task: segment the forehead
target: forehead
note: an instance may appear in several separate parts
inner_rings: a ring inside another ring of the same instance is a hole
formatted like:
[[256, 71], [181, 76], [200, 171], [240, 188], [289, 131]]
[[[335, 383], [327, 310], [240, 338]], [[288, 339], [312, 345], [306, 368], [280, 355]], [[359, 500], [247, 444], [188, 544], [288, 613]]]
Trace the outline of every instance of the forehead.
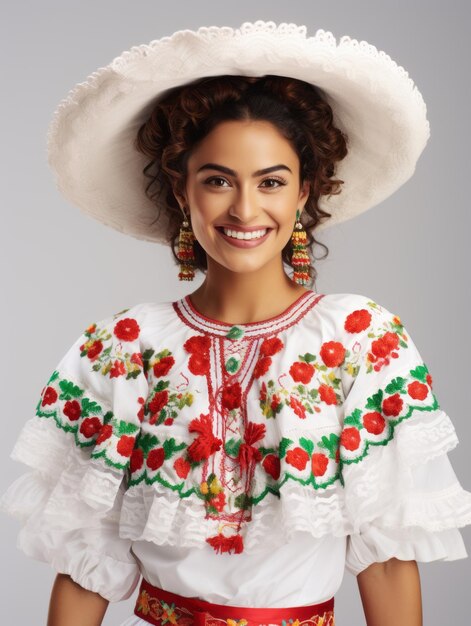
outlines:
[[280, 161], [280, 158], [294, 166], [297, 161], [297, 155], [291, 144], [277, 127], [270, 122], [261, 120], [232, 120], [221, 122], [195, 146], [188, 160], [189, 167], [201, 165], [202, 161], [209, 160], [230, 166], [236, 162], [240, 165], [249, 166], [254, 163], [264, 161], [260, 167], [268, 166]]

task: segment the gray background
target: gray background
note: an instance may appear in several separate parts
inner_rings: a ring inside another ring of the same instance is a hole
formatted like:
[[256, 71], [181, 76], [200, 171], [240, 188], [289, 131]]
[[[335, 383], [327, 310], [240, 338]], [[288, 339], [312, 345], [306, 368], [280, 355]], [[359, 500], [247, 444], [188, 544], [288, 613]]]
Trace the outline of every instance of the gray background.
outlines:
[[[469, 101], [470, 10], [465, 1], [304, 1], [196, 2], [144, 0], [58, 1], [36, 1], [3, 4], [2, 47], [2, 202], [3, 224], [1, 239], [3, 356], [1, 373], [3, 406], [0, 492], [26, 469], [8, 458], [21, 426], [33, 413], [40, 390], [61, 356], [86, 325], [136, 303], [175, 299], [199, 286], [202, 274], [190, 285], [179, 282], [169, 249], [126, 237], [81, 214], [56, 192], [46, 160], [45, 136], [51, 114], [60, 99], [75, 84], [128, 48], [185, 28], [214, 25], [238, 26], [244, 21], [260, 19], [306, 24], [311, 35], [319, 28], [365, 40], [383, 50], [409, 71], [427, 102], [432, 135], [412, 179], [380, 206], [319, 236], [331, 251], [326, 261], [318, 261], [317, 292], [364, 293], [401, 317], [434, 376], [434, 392], [454, 423], [461, 443], [449, 456], [464, 487], [471, 490], [469, 451], [471, 443], [467, 365], [470, 352], [469, 315], [469, 146], [470, 138]], [[18, 521], [0, 514], [2, 545], [1, 598], [3, 624], [45, 624], [50, 592], [55, 573], [49, 565], [29, 559], [15, 548]], [[426, 625], [468, 623], [470, 559], [420, 565]], [[337, 623], [341, 626], [365, 624], [355, 578], [346, 572], [343, 585], [336, 597]], [[129, 601], [109, 605], [103, 625], [117, 625], [132, 612], [136, 593]], [[470, 527], [462, 531], [469, 550], [471, 545]]]

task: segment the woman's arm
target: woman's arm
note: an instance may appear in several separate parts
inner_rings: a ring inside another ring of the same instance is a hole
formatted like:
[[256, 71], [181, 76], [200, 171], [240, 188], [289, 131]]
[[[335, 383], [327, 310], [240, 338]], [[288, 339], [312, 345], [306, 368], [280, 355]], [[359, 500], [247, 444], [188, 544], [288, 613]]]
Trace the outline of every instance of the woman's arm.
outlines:
[[58, 573], [54, 582], [51, 594], [48, 617], [47, 626], [100, 626], [107, 609], [109, 601], [97, 593], [85, 589], [79, 585], [67, 574]]
[[408, 626], [422, 626], [422, 609], [420, 577], [416, 561], [404, 561], [394, 558], [382, 563], [374, 563], [358, 574], [357, 580], [366, 620], [367, 626]]

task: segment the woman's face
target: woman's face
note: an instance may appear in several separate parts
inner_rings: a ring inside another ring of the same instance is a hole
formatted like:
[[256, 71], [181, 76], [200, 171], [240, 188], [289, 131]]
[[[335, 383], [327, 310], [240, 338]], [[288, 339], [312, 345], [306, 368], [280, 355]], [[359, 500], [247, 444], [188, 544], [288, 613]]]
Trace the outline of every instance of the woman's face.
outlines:
[[[307, 183], [300, 190], [299, 179], [300, 160], [291, 145], [274, 125], [266, 121], [222, 121], [198, 144], [188, 159], [186, 194], [186, 204], [189, 209], [193, 233], [209, 257], [217, 263], [234, 272], [249, 272], [259, 269], [268, 262], [281, 257], [281, 251], [288, 242], [294, 229], [297, 209], [302, 210], [309, 194], [309, 187]], [[224, 235], [222, 227], [238, 232], [253, 230], [267, 232], [262, 238], [241, 241]]]

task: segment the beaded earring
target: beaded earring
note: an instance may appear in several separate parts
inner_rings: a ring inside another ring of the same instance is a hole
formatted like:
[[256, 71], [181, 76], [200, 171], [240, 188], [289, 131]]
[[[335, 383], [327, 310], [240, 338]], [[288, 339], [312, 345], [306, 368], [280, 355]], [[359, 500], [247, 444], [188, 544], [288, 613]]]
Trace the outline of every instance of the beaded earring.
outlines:
[[180, 261], [180, 270], [178, 276], [179, 280], [192, 281], [195, 275], [195, 260], [193, 244], [195, 240], [194, 234], [185, 213], [183, 211], [184, 219], [180, 228], [177, 256]]
[[310, 258], [307, 251], [307, 235], [300, 221], [300, 211], [297, 209], [296, 217], [295, 230], [293, 231], [291, 239], [293, 248], [293, 253], [291, 258], [291, 262], [294, 268], [292, 280], [298, 284], [304, 285], [308, 284], [310, 277], [308, 271], [310, 267]]

